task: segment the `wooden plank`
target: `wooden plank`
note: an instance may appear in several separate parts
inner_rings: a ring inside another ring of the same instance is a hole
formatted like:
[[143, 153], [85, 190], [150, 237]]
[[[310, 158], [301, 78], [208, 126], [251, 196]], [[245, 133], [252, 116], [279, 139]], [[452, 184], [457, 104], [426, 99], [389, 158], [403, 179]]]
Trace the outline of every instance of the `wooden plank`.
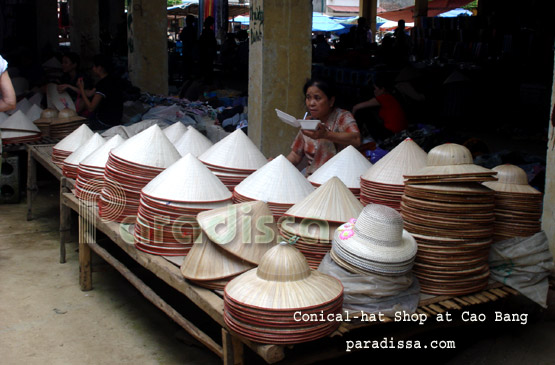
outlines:
[[462, 309], [461, 306], [457, 305], [454, 301], [450, 300], [444, 300], [446, 301], [442, 301], [441, 304], [449, 308], [450, 309], [455, 309], [460, 310]]
[[463, 306], [468, 306], [470, 303], [466, 301], [459, 297], [453, 297], [453, 301], [454, 300]]
[[489, 290], [498, 296], [502, 298], [507, 296], [508, 294], [502, 290], [498, 288], [493, 288]]
[[421, 300], [419, 304], [421, 306], [429, 305], [430, 304], [435, 303], [452, 298], [452, 296], [435, 296], [433, 297]]
[[429, 307], [434, 311], [438, 313], [442, 313], [446, 311], [439, 306], [440, 305], [434, 304], [430, 304]]
[[223, 357], [223, 361], [224, 365], [240, 365], [244, 364], [244, 360], [243, 347], [242, 343], [234, 337], [224, 328], [222, 328], [222, 337]]
[[421, 306], [420, 308], [429, 314], [429, 315], [434, 316], [437, 314], [433, 310], [426, 306]]
[[515, 290], [514, 289], [507, 286], [505, 286], [500, 289], [510, 294], [515, 295], [519, 295], [519, 292]]
[[485, 296], [480, 293], [477, 293], [473, 295], [483, 303], [489, 302], [490, 300], [489, 298]]
[[500, 298], [498, 298], [498, 297], [493, 294], [488, 290], [486, 290], [481, 293], [482, 294], [485, 296], [487, 296], [490, 300], [494, 301]]

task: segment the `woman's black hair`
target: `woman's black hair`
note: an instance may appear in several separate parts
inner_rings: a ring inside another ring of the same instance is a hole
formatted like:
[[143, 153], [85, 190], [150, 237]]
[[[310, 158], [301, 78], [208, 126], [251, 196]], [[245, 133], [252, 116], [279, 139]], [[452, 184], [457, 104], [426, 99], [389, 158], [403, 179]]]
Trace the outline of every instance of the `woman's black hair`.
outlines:
[[314, 86], [318, 87], [329, 99], [337, 96], [337, 91], [335, 85], [331, 80], [323, 78], [317, 77], [313, 77], [306, 82], [303, 88], [303, 92], [305, 95], [309, 87]]
[[93, 57], [93, 64], [96, 66], [101, 66], [107, 73], [111, 73], [113, 68], [112, 59], [107, 56], [102, 54], [98, 54]]

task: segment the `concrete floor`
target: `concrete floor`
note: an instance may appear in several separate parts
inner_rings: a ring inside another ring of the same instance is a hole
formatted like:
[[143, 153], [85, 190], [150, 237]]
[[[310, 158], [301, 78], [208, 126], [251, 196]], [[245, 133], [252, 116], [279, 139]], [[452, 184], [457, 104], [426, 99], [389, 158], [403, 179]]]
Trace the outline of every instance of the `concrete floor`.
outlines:
[[[212, 364], [221, 362], [218, 357], [183, 334], [183, 330], [139, 294], [119, 273], [97, 258], [93, 260], [93, 291], [80, 292], [78, 281], [78, 256], [76, 243], [67, 244], [67, 264], [59, 264], [58, 205], [57, 182], [51, 181], [42, 187], [34, 205], [35, 220], [26, 222], [26, 202], [15, 205], [0, 205], [0, 364], [112, 364], [116, 363], [151, 364]], [[480, 330], [469, 328], [457, 334], [466, 340], [457, 342], [457, 350], [444, 352], [442, 356], [428, 352], [424, 359], [429, 363], [474, 364], [555, 364], [555, 296], [552, 290], [550, 298], [551, 307], [547, 310], [539, 310], [537, 306], [522, 299], [504, 304], [506, 309], [515, 312], [520, 310], [533, 312], [534, 320], [525, 326], [512, 326], [501, 328], [482, 326]], [[369, 355], [387, 358], [394, 354], [386, 349], [378, 355], [375, 351], [366, 350], [351, 356], [352, 362], [367, 361]], [[392, 358], [419, 357], [417, 351], [396, 353]], [[439, 339], [449, 339], [458, 329], [452, 328], [439, 333]]]

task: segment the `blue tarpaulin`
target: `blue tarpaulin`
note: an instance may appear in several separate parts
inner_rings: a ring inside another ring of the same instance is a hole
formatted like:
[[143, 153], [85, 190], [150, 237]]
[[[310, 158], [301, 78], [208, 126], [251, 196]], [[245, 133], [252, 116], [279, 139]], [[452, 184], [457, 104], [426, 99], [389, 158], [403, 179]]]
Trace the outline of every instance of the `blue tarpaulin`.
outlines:
[[[337, 32], [348, 28], [349, 26], [341, 24], [330, 17], [325, 15], [321, 13], [313, 12], [312, 25], [312, 31]], [[239, 22], [244, 25], [249, 25], [249, 17], [245, 16], [238, 16], [234, 18], [234, 22]]]
[[448, 17], [467, 16], [471, 16], [474, 14], [470, 11], [465, 9], [459, 8], [457, 8], [440, 14], [436, 16], [441, 17]]

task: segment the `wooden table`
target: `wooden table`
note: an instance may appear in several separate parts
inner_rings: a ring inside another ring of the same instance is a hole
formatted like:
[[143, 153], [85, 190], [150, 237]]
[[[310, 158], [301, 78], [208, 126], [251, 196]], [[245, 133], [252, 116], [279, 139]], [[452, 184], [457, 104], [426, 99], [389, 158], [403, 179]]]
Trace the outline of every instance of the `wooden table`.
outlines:
[[[149, 300], [186, 330], [192, 336], [223, 359], [224, 364], [239, 364], [243, 362], [243, 346], [246, 345], [259, 355], [268, 363], [274, 363], [283, 360], [291, 346], [262, 344], [253, 342], [230, 331], [224, 322], [223, 315], [224, 305], [222, 296], [214, 291], [199, 287], [190, 283], [184, 279], [177, 264], [161, 256], [151, 255], [136, 249], [133, 242], [133, 236], [119, 223], [103, 221], [98, 215], [98, 210], [95, 204], [80, 201], [71, 192], [61, 194], [61, 204], [79, 213], [79, 259], [80, 267], [79, 280], [82, 291], [92, 290], [91, 250], [97, 254], [114, 267], [126, 278]], [[169, 285], [185, 296], [212, 318], [221, 327], [222, 345], [219, 344], [174, 309], [123, 264], [96, 242], [96, 230], [103, 232], [113, 243], [119, 247], [131, 258]], [[500, 284], [496, 284], [483, 291], [462, 297], [432, 296], [423, 296], [416, 312], [432, 316], [451, 310], [459, 310], [467, 306], [494, 301], [517, 292]], [[357, 328], [384, 325], [394, 320], [386, 318], [385, 322], [343, 322], [340, 326], [330, 337], [341, 336]], [[340, 355], [335, 349], [319, 348], [317, 353], [306, 354], [306, 359], [295, 358], [295, 362], [313, 361]], [[294, 346], [302, 349], [303, 343]]]
[[[60, 195], [71, 190], [75, 184], [75, 180], [64, 177], [62, 171], [57, 165], [52, 162], [52, 149], [55, 144], [44, 144], [40, 145], [27, 145], [28, 156], [27, 167], [27, 220], [33, 220], [33, 201], [38, 193], [36, 166], [37, 162], [41, 165], [57, 179], [60, 181]], [[60, 203], [60, 263], [66, 263], [65, 243], [69, 241], [71, 225], [70, 219], [71, 217], [71, 209]]]

